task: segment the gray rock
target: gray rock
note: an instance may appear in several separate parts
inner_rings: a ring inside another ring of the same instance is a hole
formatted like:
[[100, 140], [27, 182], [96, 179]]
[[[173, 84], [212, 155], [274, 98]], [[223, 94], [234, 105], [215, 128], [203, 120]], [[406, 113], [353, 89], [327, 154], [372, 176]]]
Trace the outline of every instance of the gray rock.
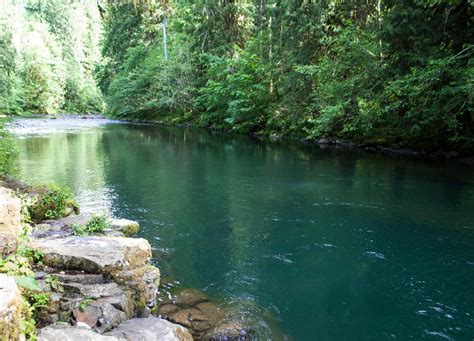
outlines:
[[75, 224], [82, 225], [87, 225], [87, 223], [91, 220], [92, 216], [93, 215], [85, 214], [82, 214], [78, 215], [73, 215], [61, 218], [54, 220], [50, 220], [43, 222], [58, 228], [60, 227], [64, 227], [68, 226], [69, 227]]
[[111, 283], [97, 284], [90, 284], [68, 283], [64, 283], [63, 287], [66, 292], [70, 292], [75, 293], [87, 298], [96, 299], [123, 294], [123, 290], [115, 283]]
[[126, 219], [117, 219], [113, 218], [109, 220], [113, 229], [118, 230], [124, 234], [126, 236], [131, 236], [136, 234], [139, 230], [139, 226], [138, 222]]
[[89, 329], [85, 327], [72, 326], [61, 324], [52, 325], [45, 328], [39, 329], [37, 341], [118, 341], [125, 340], [114, 336], [110, 336], [100, 335]]
[[56, 273], [52, 276], [56, 276], [60, 282], [65, 283], [69, 283], [90, 284], [101, 284], [107, 282], [102, 274], [63, 274]]
[[316, 142], [319, 144], [330, 144], [330, 140], [326, 138], [321, 138]]
[[134, 291], [135, 306], [139, 309], [138, 314], [141, 316], [147, 316], [150, 311], [146, 308], [153, 307], [156, 303], [156, 297], [157, 291], [160, 281], [160, 274], [159, 269], [150, 265], [146, 265], [142, 267], [129, 270], [125, 270], [115, 273], [114, 280], [118, 283]]
[[132, 269], [144, 266], [151, 256], [151, 248], [149, 243], [145, 239], [139, 238], [105, 237], [92, 236], [90, 237], [76, 237], [72, 236], [66, 238], [49, 240], [33, 239], [30, 246], [43, 252], [44, 256], [43, 263], [47, 266], [59, 269], [84, 271], [88, 273], [102, 273], [112, 275], [120, 270]]
[[150, 317], [148, 318], [138, 318], [125, 321], [112, 331], [105, 334], [107, 335], [125, 339], [131, 341], [192, 341], [193, 339], [187, 330], [183, 327], [156, 317]]

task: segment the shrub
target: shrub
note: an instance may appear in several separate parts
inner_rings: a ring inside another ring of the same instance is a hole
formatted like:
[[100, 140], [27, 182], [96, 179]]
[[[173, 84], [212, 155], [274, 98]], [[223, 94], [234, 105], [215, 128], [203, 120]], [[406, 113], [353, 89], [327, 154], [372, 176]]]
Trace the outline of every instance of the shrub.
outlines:
[[66, 216], [72, 211], [77, 214], [79, 211], [77, 204], [73, 198], [70, 190], [55, 186], [44, 186], [36, 189], [37, 193], [33, 202], [28, 208], [30, 214], [31, 220], [37, 223], [47, 219], [54, 219]]

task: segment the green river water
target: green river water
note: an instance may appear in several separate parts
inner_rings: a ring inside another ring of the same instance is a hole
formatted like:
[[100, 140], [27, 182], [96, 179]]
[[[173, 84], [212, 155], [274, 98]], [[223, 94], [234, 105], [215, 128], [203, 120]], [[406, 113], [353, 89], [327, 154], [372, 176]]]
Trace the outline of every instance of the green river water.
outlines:
[[284, 143], [259, 141], [244, 137], [232, 137], [194, 129], [122, 124], [100, 120], [59, 119], [55, 120], [30, 120], [18, 120], [11, 126], [19, 143], [21, 176], [31, 182], [56, 182], [72, 188], [84, 212], [106, 211], [115, 216], [138, 220], [142, 226], [139, 236], [146, 238], [153, 247], [154, 259], [164, 276], [173, 280], [174, 285], [200, 288], [216, 300], [229, 303], [241, 319], [253, 324], [260, 339], [319, 340], [474, 340], [474, 170], [467, 166], [423, 162], [367, 154], [355, 151], [328, 149]]

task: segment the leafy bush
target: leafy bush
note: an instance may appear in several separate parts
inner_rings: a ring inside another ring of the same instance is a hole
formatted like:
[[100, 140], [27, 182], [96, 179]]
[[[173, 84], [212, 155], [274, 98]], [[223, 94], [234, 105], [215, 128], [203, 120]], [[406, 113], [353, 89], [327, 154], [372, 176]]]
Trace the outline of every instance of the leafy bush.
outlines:
[[232, 58], [208, 56], [209, 66], [207, 73], [208, 81], [202, 89], [196, 103], [205, 110], [200, 117], [201, 124], [218, 128], [230, 128], [239, 132], [250, 132], [255, 131], [265, 126], [267, 113], [266, 109], [269, 98], [268, 81], [266, 68], [257, 55], [249, 53], [237, 48]]
[[47, 219], [56, 219], [67, 215], [72, 211], [78, 214], [78, 208], [77, 204], [73, 198], [70, 190], [55, 186], [44, 186], [35, 189], [37, 193], [33, 202], [28, 208], [32, 221], [37, 223]]
[[324, 136], [343, 136], [362, 139], [369, 134], [378, 117], [377, 112], [379, 105], [376, 100], [376, 93], [380, 87], [380, 74], [382, 67], [379, 62], [379, 50], [374, 37], [363, 31], [348, 27], [335, 34], [324, 37], [321, 41], [325, 52], [316, 64], [297, 67], [296, 71], [312, 79], [313, 86], [310, 103], [307, 109], [310, 115], [308, 118], [306, 131], [310, 139]]

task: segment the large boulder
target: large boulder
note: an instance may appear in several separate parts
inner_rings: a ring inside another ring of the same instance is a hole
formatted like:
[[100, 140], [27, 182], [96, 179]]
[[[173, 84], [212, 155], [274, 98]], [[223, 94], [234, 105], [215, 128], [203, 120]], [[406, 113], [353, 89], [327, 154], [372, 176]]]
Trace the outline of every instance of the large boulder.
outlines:
[[193, 339], [187, 329], [181, 326], [156, 317], [150, 317], [146, 318], [138, 318], [125, 321], [112, 331], [103, 335], [113, 336], [127, 340], [132, 341], [192, 341]]
[[[34, 239], [31, 243], [31, 247], [40, 250], [44, 255], [43, 261], [44, 269], [56, 278], [64, 290], [58, 309], [54, 311], [50, 309], [44, 321], [67, 320], [73, 315], [76, 321], [84, 322], [99, 332], [106, 332], [128, 318], [138, 316], [143, 317], [148, 315], [156, 302], [156, 294], [160, 278], [160, 271], [148, 262], [151, 255], [151, 249], [149, 244], [145, 239], [97, 236], [85, 237], [70, 236], [65, 238], [55, 239]], [[89, 303], [87, 309], [80, 309], [84, 301]]]
[[39, 330], [37, 338], [38, 341], [120, 341], [124, 341], [124, 339], [120, 339], [116, 337], [112, 336], [107, 336], [98, 334], [86, 327], [78, 326], [72, 326], [64, 324], [59, 324], [46, 327]]
[[43, 263], [50, 267], [65, 270], [78, 270], [90, 273], [102, 273], [112, 275], [120, 271], [133, 269], [143, 267], [148, 261], [151, 256], [151, 248], [149, 243], [145, 239], [139, 238], [105, 237], [96, 236], [84, 237], [71, 236], [66, 238], [56, 239], [36, 239], [31, 242], [31, 247], [44, 253]]
[[4, 187], [0, 187], [0, 254], [6, 254], [14, 252], [18, 246], [18, 242], [21, 231], [21, 200], [15, 196], [13, 191]]
[[19, 290], [13, 278], [6, 275], [0, 274], [0, 340], [19, 340], [21, 333], [21, 327], [23, 304]]

